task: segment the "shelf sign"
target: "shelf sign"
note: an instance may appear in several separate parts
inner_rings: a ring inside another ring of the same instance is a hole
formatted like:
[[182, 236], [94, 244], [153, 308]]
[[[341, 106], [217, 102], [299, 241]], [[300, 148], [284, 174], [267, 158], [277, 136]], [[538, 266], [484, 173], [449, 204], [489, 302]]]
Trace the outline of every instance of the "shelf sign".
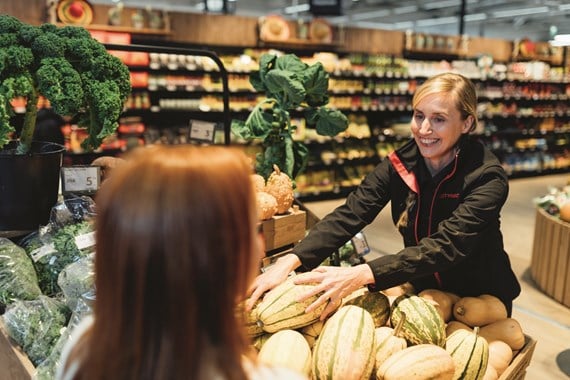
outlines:
[[70, 167], [61, 167], [61, 175], [62, 193], [78, 193], [93, 194], [99, 189], [101, 180], [101, 168], [98, 166], [70, 166]]
[[189, 139], [204, 142], [213, 143], [215, 138], [215, 128], [216, 124], [211, 122], [202, 121], [196, 120], [190, 120], [190, 134]]
[[358, 256], [362, 257], [363, 256], [367, 254], [371, 251], [365, 236], [363, 232], [358, 232], [351, 240], [351, 241]]

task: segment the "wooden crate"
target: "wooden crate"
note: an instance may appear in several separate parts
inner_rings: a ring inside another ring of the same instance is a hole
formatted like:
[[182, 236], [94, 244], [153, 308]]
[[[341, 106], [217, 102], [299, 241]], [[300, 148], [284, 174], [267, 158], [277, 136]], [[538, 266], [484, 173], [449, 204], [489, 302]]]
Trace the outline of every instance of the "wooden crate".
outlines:
[[498, 380], [520, 380], [524, 379], [526, 374], [526, 370], [530, 363], [537, 341], [531, 337], [525, 334], [525, 345], [518, 351], [505, 371], [501, 375]]
[[298, 206], [294, 206], [289, 213], [281, 215], [277, 215], [269, 219], [262, 222], [262, 227], [265, 240], [265, 250], [268, 251], [272, 250], [296, 243], [305, 236], [306, 228], [306, 212], [299, 209]]
[[14, 380], [28, 380], [32, 379], [35, 372], [35, 368], [27, 356], [9, 336], [3, 321], [0, 317], [0, 367], [1, 371], [0, 378]]
[[546, 294], [562, 304], [566, 306], [570, 307], [570, 272], [568, 268], [570, 264], [570, 223], [565, 222], [556, 217], [549, 214], [538, 206], [536, 213], [533, 246], [530, 268], [531, 274], [538, 287]]

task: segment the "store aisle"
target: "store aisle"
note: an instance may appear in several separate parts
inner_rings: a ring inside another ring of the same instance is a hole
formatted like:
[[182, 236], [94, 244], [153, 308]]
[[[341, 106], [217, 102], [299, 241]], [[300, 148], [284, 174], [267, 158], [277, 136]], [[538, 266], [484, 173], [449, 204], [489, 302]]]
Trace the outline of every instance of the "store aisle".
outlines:
[[[527, 370], [526, 379], [531, 380], [539, 379], [558, 380], [570, 379], [570, 309], [543, 294], [536, 286], [530, 275], [530, 265], [534, 235], [535, 208], [532, 200], [546, 194], [549, 186], [562, 187], [570, 178], [570, 174], [562, 174], [511, 180], [509, 197], [502, 213], [502, 227], [506, 249], [510, 256], [512, 264], [522, 286], [522, 293], [514, 302], [513, 315], [521, 324], [525, 333], [538, 341], [531, 363]], [[397, 252], [402, 246], [401, 239], [392, 223], [388, 206], [380, 214], [373, 223], [363, 230], [374, 254], [387, 254]], [[344, 201], [343, 199], [305, 203], [305, 206], [320, 219]]]

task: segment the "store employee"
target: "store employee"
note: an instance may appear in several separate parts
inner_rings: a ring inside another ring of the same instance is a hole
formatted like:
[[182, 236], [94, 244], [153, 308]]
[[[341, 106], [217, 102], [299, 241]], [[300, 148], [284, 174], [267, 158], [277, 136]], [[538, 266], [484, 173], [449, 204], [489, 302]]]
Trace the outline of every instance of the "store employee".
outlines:
[[[296, 276], [296, 283], [318, 283], [304, 298], [320, 293], [318, 298], [306, 311], [312, 310], [329, 301], [322, 318], [334, 311], [344, 296], [363, 286], [376, 290], [382, 290], [408, 282], [414, 286], [416, 292], [429, 288], [437, 288], [462, 296], [493, 295], [502, 300], [511, 316], [513, 299], [520, 294], [520, 285], [511, 268], [509, 257], [505, 251], [500, 226], [500, 211], [508, 196], [508, 178], [499, 161], [489, 150], [468, 134], [475, 129], [477, 122], [477, 100], [475, 88], [471, 81], [460, 74], [445, 73], [428, 78], [412, 98], [413, 114], [411, 125], [412, 139], [380, 163], [347, 198], [346, 202], [316, 224], [310, 232], [293, 250], [256, 278], [250, 290], [249, 306], [253, 304], [263, 293], [279, 284], [295, 269], [313, 270]], [[326, 258], [370, 223], [390, 201], [392, 217], [402, 236], [405, 248], [395, 254], [383, 256], [353, 267], [317, 266]]]

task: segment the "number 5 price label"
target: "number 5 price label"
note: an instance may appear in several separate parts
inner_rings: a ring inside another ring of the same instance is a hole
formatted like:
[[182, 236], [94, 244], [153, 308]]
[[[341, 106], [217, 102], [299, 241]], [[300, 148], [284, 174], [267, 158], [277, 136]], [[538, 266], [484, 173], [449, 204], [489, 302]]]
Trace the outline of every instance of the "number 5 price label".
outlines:
[[70, 166], [70, 167], [61, 167], [62, 194], [71, 193], [93, 194], [99, 189], [101, 180], [101, 171], [99, 166]]

